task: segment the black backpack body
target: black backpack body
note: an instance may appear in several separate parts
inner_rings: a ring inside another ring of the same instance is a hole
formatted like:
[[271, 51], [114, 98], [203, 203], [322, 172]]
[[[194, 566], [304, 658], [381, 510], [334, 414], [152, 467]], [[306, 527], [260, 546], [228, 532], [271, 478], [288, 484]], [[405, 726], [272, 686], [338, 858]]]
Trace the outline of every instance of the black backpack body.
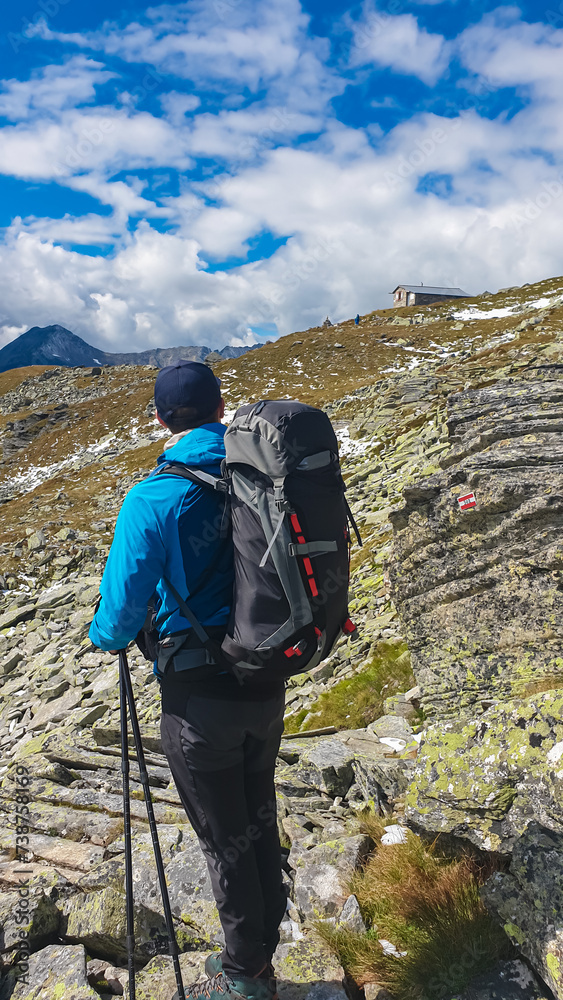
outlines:
[[263, 670], [284, 676], [310, 669], [327, 656], [343, 631], [353, 632], [348, 616], [349, 556], [350, 540], [347, 505], [338, 457], [338, 443], [328, 416], [320, 410], [295, 401], [263, 401], [239, 408], [225, 435], [225, 471], [229, 487], [235, 563], [234, 609], [221, 650], [228, 661], [240, 672]]

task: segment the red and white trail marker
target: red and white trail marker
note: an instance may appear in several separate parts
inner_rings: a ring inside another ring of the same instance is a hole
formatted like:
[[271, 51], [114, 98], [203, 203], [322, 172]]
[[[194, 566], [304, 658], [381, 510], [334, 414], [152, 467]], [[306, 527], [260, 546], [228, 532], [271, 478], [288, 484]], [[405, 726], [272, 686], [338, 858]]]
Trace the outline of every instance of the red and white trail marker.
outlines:
[[459, 507], [461, 511], [465, 511], [476, 507], [476, 499], [475, 494], [472, 492], [465, 495], [457, 497], [458, 501]]

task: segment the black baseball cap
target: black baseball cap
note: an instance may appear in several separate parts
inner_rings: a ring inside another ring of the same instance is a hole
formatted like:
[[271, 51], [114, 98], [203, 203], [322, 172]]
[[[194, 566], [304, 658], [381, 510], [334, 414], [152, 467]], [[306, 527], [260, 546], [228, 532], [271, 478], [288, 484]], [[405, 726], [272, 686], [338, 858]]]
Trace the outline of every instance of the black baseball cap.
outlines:
[[195, 419], [200, 419], [213, 414], [219, 407], [221, 400], [220, 381], [213, 373], [210, 367], [202, 363], [184, 360], [180, 360], [174, 365], [167, 366], [160, 371], [155, 382], [154, 399], [157, 412], [165, 423], [170, 420], [175, 410], [180, 407], [193, 407], [196, 412]]

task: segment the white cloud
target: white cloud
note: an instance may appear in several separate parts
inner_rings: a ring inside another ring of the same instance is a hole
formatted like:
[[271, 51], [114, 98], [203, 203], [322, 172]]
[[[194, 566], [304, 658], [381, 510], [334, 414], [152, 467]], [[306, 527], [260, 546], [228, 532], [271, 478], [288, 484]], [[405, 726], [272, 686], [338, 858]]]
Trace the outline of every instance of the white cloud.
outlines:
[[60, 219], [28, 217], [24, 219], [17, 217], [10, 228], [13, 235], [24, 233], [32, 234], [43, 241], [66, 244], [94, 246], [107, 248], [112, 246], [121, 239], [123, 231], [123, 219], [117, 218], [114, 214], [110, 217], [90, 213], [84, 216], [72, 216], [67, 213]]
[[416, 18], [411, 14], [392, 15], [376, 8], [367, 8], [361, 20], [353, 23], [354, 45], [351, 55], [352, 66], [363, 66], [372, 63], [381, 68], [388, 68], [399, 74], [411, 75], [419, 78], [428, 85], [434, 85], [447, 69], [450, 56], [450, 46], [441, 35], [430, 33], [420, 27]]
[[526, 23], [521, 20], [521, 11], [515, 7], [501, 7], [464, 32], [458, 41], [458, 47], [465, 65], [471, 70], [495, 81], [497, 86], [525, 88], [536, 98], [560, 101], [563, 84], [563, 30], [556, 30], [545, 23]]
[[33, 73], [28, 81], [5, 80], [0, 83], [0, 115], [11, 121], [19, 121], [37, 116], [55, 115], [65, 109], [92, 102], [96, 96], [96, 85], [104, 83], [113, 78], [116, 74], [105, 70], [103, 64], [80, 55], [68, 59], [63, 65], [50, 65]]
[[[101, 53], [95, 60], [81, 54], [67, 63], [76, 88], [64, 85], [65, 67], [48, 67], [36, 76], [37, 94], [29, 82], [7, 81], [0, 97], [13, 122], [1, 130], [0, 171], [16, 177], [59, 182], [110, 207], [110, 214], [16, 219], [0, 245], [0, 345], [25, 327], [59, 322], [101, 348], [116, 350], [198, 343], [248, 342], [249, 329], [275, 323], [283, 333], [320, 323], [328, 311], [334, 321], [390, 303], [389, 291], [401, 280], [466, 287], [469, 292], [535, 280], [557, 271], [563, 252], [563, 179], [563, 122], [560, 115], [562, 33], [541, 25], [526, 24], [512, 7], [486, 16], [452, 43], [421, 29], [411, 13], [385, 17], [370, 8], [353, 28], [355, 45], [347, 68], [330, 69], [326, 42], [307, 35], [308, 20], [296, 0], [267, 0], [258, 6], [247, 0], [193, 0], [146, 11], [145, 22], [71, 38], [42, 29], [45, 36]], [[376, 122], [365, 129], [348, 127], [337, 119], [331, 102], [355, 74], [362, 81], [376, 67], [413, 75], [430, 85], [446, 72], [451, 53], [458, 55], [470, 76], [458, 82], [475, 90], [475, 79], [518, 89], [526, 101], [517, 114], [490, 120], [475, 109], [452, 118], [416, 112], [385, 135]], [[162, 119], [142, 105], [143, 85], [121, 94], [122, 110], [112, 105], [75, 107], [92, 101], [95, 87], [106, 79], [105, 56], [140, 62], [154, 106], [161, 102]], [[250, 242], [265, 234], [286, 241], [268, 258], [214, 274], [211, 262], [245, 254]], [[96, 244], [110, 252], [94, 258], [56, 245]], [[170, 70], [196, 83], [198, 94], [185, 93], [164, 75]], [[179, 171], [180, 194], [172, 195], [166, 179]], [[160, 224], [174, 225], [174, 232], [157, 232]]]
[[201, 105], [201, 100], [198, 96], [191, 94], [186, 94], [174, 91], [172, 91], [161, 96], [160, 101], [163, 110], [170, 121], [176, 126], [184, 124], [186, 115], [195, 110]]
[[145, 23], [132, 22], [124, 28], [107, 22], [100, 30], [82, 34], [67, 34], [44, 29], [44, 37], [95, 51], [101, 51], [129, 62], [150, 65], [163, 74], [170, 73], [193, 81], [197, 87], [213, 84], [231, 94], [234, 85], [254, 93], [265, 87], [270, 88], [272, 101], [288, 100], [304, 111], [312, 110], [343, 89], [344, 83], [326, 64], [330, 48], [325, 40], [309, 36], [307, 31], [309, 19], [302, 9], [299, 0], [261, 0], [260, 5], [250, 0], [238, 0], [227, 3], [222, 0], [193, 0], [187, 3], [148, 8]]
[[[495, 134], [495, 124], [471, 115], [396, 185], [390, 184], [385, 177], [409, 158], [420, 139], [452, 126], [451, 120], [431, 117], [401, 128], [378, 153], [366, 145], [355, 157], [317, 149], [272, 151], [261, 167], [250, 167], [221, 182], [219, 208], [193, 207], [193, 223], [178, 235], [160, 235], [143, 222], [135, 234], [122, 234], [120, 250], [112, 257], [90, 258], [39, 241], [40, 232], [12, 233], [0, 256], [0, 300], [8, 338], [14, 325], [60, 322], [94, 344], [107, 349], [141, 349], [149, 344], [168, 345], [201, 342], [217, 347], [246, 335], [248, 328], [275, 321], [282, 333], [321, 322], [327, 312], [336, 320], [388, 303], [387, 294], [401, 279], [463, 286], [470, 292], [537, 279], [554, 270], [553, 262], [563, 251], [563, 228], [556, 224], [555, 211], [543, 212], [535, 223], [519, 228], [512, 223], [516, 210], [541, 175], [537, 165], [522, 179], [511, 151], [518, 135], [509, 122]], [[235, 253], [246, 238], [262, 230], [291, 237], [270, 259], [213, 274], [204, 268], [207, 255]], [[416, 190], [417, 179], [430, 168], [457, 171], [461, 193], [454, 203]], [[472, 193], [471, 161], [487, 152], [496, 167], [506, 169], [510, 195], [500, 202], [494, 173], [480, 182], [481, 207], [462, 193]]]
[[187, 149], [187, 135], [172, 127], [166, 120], [157, 118], [145, 112], [127, 114], [111, 107], [89, 110], [71, 110], [61, 112], [57, 121], [39, 121], [8, 126], [2, 128], [2, 143], [0, 147], [0, 173], [22, 178], [57, 179], [90, 172], [105, 171], [109, 174], [122, 170], [167, 166], [185, 169], [192, 165]]

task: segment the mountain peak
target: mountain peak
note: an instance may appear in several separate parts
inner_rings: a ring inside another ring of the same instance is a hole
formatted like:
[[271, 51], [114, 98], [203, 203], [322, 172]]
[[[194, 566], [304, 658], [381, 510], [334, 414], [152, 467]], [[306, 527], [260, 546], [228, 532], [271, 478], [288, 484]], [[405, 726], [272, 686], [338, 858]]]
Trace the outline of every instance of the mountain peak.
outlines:
[[[160, 368], [183, 359], [202, 362], [211, 352], [211, 348], [203, 345], [157, 348], [141, 352], [111, 353], [90, 345], [78, 336], [59, 324], [54, 324], [44, 327], [33, 327], [0, 350], [0, 372], [33, 365], [54, 365], [66, 367], [109, 365], [152, 365]], [[248, 351], [251, 347], [240, 348], [227, 346], [218, 352], [222, 358], [235, 358]]]

